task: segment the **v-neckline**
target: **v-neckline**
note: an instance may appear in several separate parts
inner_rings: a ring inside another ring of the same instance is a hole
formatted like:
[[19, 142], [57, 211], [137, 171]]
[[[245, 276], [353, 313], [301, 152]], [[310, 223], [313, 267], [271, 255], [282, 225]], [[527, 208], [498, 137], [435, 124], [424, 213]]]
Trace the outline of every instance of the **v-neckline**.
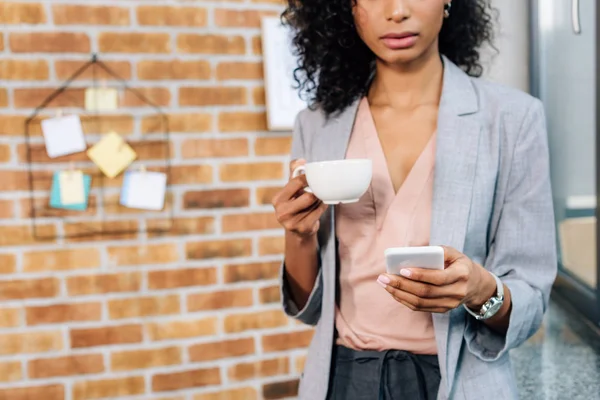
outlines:
[[[386, 185], [373, 185], [372, 191], [375, 204], [377, 224], [380, 229], [387, 214], [388, 209], [394, 204], [405, 199], [410, 200], [407, 192], [407, 188], [418, 187], [422, 189], [427, 180], [433, 168], [435, 154], [432, 148], [435, 142], [436, 132], [431, 135], [427, 143], [396, 192], [383, 148], [367, 98], [365, 97], [362, 105], [365, 110], [364, 126], [361, 130], [363, 135], [366, 150], [373, 162], [373, 169], [384, 172]], [[421, 185], [417, 184], [420, 177], [423, 181]], [[410, 207], [414, 205], [414, 201], [410, 204], [405, 204]]]

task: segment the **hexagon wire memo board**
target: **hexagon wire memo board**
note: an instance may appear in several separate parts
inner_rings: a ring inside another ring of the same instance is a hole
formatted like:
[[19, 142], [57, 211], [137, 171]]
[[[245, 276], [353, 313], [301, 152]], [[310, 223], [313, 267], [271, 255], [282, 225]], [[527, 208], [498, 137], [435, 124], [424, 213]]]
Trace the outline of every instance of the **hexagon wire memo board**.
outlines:
[[[173, 227], [173, 197], [171, 187], [171, 154], [168, 118], [159, 106], [147, 98], [142, 91], [132, 87], [94, 54], [91, 59], [78, 68], [60, 87], [47, 96], [26, 120], [24, 129], [25, 139], [24, 157], [26, 161], [29, 196], [22, 206], [26, 218], [31, 220], [33, 237], [37, 240], [95, 240], [143, 239], [170, 233]], [[161, 211], [130, 209], [119, 204], [119, 196], [124, 172], [137, 170], [163, 172], [168, 176], [164, 207]], [[51, 159], [47, 154], [41, 129], [41, 120], [58, 115], [78, 114], [80, 118], [87, 147], [85, 151]], [[53, 208], [48, 204], [54, 172], [67, 170], [76, 168], [91, 176], [92, 183], [86, 211], [77, 211]], [[118, 133], [135, 151], [138, 157], [128, 168], [113, 179], [107, 178], [87, 156], [87, 150], [109, 132]], [[100, 83], [105, 88], [114, 88], [118, 90], [119, 108], [108, 112], [95, 110], [89, 112], [83, 107], [85, 91], [89, 87], [98, 88]]]

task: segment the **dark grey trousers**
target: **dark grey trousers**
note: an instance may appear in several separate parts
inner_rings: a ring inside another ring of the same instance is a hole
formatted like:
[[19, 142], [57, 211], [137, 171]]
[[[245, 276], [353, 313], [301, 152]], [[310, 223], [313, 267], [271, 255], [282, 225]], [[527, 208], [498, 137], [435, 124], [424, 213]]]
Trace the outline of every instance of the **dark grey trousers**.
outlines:
[[416, 355], [405, 351], [389, 350], [384, 352], [372, 351], [355, 351], [342, 346], [335, 346], [333, 356], [328, 400], [436, 400], [440, 379], [440, 374], [437, 356], [433, 355]]

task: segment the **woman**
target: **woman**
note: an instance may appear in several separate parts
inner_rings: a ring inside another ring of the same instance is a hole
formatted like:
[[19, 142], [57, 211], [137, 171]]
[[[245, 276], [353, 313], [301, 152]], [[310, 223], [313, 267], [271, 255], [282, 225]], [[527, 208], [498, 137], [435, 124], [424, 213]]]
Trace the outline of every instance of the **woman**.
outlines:
[[[356, 203], [327, 207], [310, 193], [302, 191], [307, 182], [303, 176], [293, 179], [272, 199], [278, 219], [285, 229], [285, 259], [282, 270], [282, 296], [285, 312], [305, 323], [316, 326], [299, 389], [300, 399], [515, 399], [517, 395], [508, 352], [532, 336], [541, 324], [556, 273], [554, 227], [544, 115], [541, 103], [525, 93], [480, 80], [479, 47], [491, 38], [491, 9], [487, 0], [290, 0], [284, 16], [298, 30], [294, 41], [301, 61], [296, 74], [302, 88], [312, 95], [312, 107], [299, 114], [293, 134], [291, 169], [305, 162], [365, 157], [373, 160], [373, 178], [368, 192]], [[398, 276], [386, 275], [383, 251], [389, 247], [430, 245], [444, 245], [446, 267], [442, 272], [407, 268]]]

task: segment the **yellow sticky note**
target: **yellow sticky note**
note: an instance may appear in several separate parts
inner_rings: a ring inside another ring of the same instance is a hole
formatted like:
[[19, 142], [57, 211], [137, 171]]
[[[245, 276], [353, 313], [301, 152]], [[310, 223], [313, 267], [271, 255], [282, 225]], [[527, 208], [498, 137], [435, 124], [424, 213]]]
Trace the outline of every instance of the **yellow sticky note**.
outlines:
[[102, 111], [113, 110], [117, 109], [118, 105], [118, 93], [116, 89], [112, 88], [87, 88], [85, 92], [85, 106], [86, 110], [95, 111]]
[[87, 153], [90, 158], [107, 177], [114, 178], [131, 164], [135, 160], [137, 156], [134, 150], [124, 141], [122, 137], [115, 133], [111, 132], [103, 137], [99, 142], [89, 149]]
[[83, 175], [82, 171], [67, 171], [59, 173], [59, 178], [60, 198], [62, 205], [80, 204], [85, 202], [85, 193]]

